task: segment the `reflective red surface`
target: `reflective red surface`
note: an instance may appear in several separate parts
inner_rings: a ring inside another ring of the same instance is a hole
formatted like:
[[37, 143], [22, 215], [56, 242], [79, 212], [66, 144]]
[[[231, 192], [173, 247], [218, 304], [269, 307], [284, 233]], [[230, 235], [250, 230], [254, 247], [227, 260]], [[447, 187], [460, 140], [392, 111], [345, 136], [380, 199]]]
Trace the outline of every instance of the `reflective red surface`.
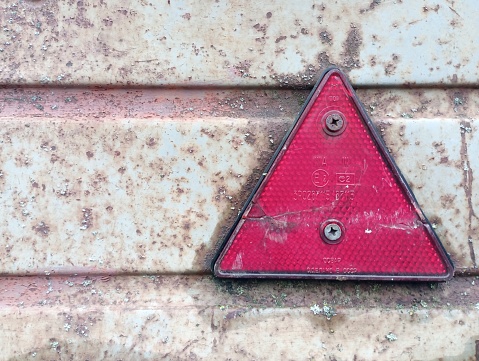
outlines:
[[[425, 226], [417, 210], [382, 154], [371, 133], [352, 99], [353, 95], [337, 72], [333, 72], [323, 79], [310, 102], [268, 174], [233, 233], [217, 262], [219, 273], [232, 273], [342, 275], [380, 275], [403, 276], [431, 275], [436, 276], [446, 275], [452, 267], [447, 259], [440, 251], [440, 246]], [[330, 220], [337, 220], [344, 226], [339, 242], [335, 244], [325, 242], [323, 225]], [[325, 122], [327, 115], [338, 113], [343, 121], [343, 127], [336, 134], [328, 129]]]

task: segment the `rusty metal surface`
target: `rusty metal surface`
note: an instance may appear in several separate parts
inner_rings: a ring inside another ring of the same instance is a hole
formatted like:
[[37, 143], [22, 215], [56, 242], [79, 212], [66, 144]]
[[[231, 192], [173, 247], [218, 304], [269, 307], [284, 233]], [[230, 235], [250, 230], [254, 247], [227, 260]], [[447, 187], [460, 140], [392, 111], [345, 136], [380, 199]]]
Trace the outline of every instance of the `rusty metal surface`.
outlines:
[[[477, 132], [477, 126], [472, 121], [443, 120], [439, 122], [429, 119], [415, 119], [407, 122], [391, 124], [385, 137], [389, 140], [389, 144], [396, 156], [398, 162], [425, 209], [435, 211], [427, 211], [433, 226], [441, 236], [445, 246], [455, 250], [452, 256], [456, 264], [461, 265], [465, 263], [477, 272], [479, 257], [479, 241], [477, 237], [479, 223], [475, 211], [478, 205], [473, 194], [477, 182], [473, 176], [473, 170], [476, 166], [471, 165], [469, 153], [472, 155], [478, 141], [471, 132]], [[471, 129], [470, 133], [463, 129]]]
[[476, 167], [473, 163], [478, 150], [478, 141], [476, 137], [478, 106], [477, 100], [472, 99], [469, 92], [456, 89], [445, 91], [431, 89], [427, 91], [418, 89], [406, 92], [394, 90], [386, 90], [382, 91], [368, 90], [363, 93], [363, 98], [382, 133], [385, 141], [413, 190], [423, 209], [447, 248], [453, 247], [453, 260], [460, 266], [465, 261], [474, 272], [478, 271], [479, 257], [477, 233], [479, 221], [476, 211], [479, 205], [476, 197], [477, 181], [474, 177]]
[[[477, 176], [479, 90], [473, 89], [479, 81], [478, 8], [475, 0], [422, 2], [412, 0], [327, 3], [277, 1], [269, 5], [241, 2], [66, 0], [4, 0], [0, 6], [0, 184], [0, 360], [147, 359], [222, 359], [439, 360], [477, 360], [479, 298], [477, 277], [479, 257]], [[279, 141], [308, 95], [308, 91], [284, 89], [312, 87], [321, 70], [333, 63], [344, 69], [355, 86], [368, 87], [358, 93], [398, 164], [459, 270], [453, 281], [440, 284], [415, 284], [260, 281], [222, 281], [203, 275], [216, 245], [233, 221]], [[141, 273], [133, 277], [118, 274]]]
[[140, 359], [149, 360], [222, 359], [226, 356], [236, 360], [299, 359], [372, 360], [474, 360], [475, 342], [479, 336], [479, 291], [479, 279], [462, 277], [442, 284], [405, 284], [358, 282], [225, 281], [195, 276], [73, 277], [26, 277], [4, 278], [0, 281], [1, 311], [0, 338], [2, 342], [1, 360]]
[[[0, 135], [1, 238], [5, 241], [0, 250], [0, 272], [4, 274], [142, 273], [189, 273], [208, 272], [209, 261], [222, 236], [231, 224], [306, 96], [308, 91], [264, 90], [170, 90], [6, 89], [1, 92]], [[479, 93], [475, 90], [393, 90], [360, 90], [359, 95], [377, 125], [401, 170], [410, 183], [419, 202], [460, 272], [477, 272], [478, 248], [476, 211], [479, 202], [474, 171], [477, 167], [477, 126], [474, 120], [479, 108]]]
[[[99, 270], [111, 272], [191, 272], [199, 267], [194, 261], [199, 250], [212, 247], [208, 240], [223, 215], [235, 209], [236, 197], [259, 164], [257, 155], [270, 148], [269, 138], [259, 119], [253, 122], [243, 119], [232, 120], [223, 118], [213, 121], [206, 119], [193, 122], [128, 119], [116, 122], [20, 121], [6, 118], [2, 123], [3, 156], [2, 169], [2, 205], [7, 217], [2, 217], [2, 231], [5, 272], [24, 272], [46, 271], [71, 273], [71, 268], [82, 267], [84, 273]], [[248, 142], [248, 132], [256, 137], [254, 144]]]
[[479, 51], [476, 35], [479, 30], [477, 5], [474, 0], [425, 2], [412, 0], [356, 2], [343, 0], [332, 3], [308, 1], [294, 2], [283, 0], [266, 5], [260, 2], [250, 3], [246, 8], [243, 1], [216, 2], [178, 1], [126, 1], [84, 0], [79, 1], [21, 0], [3, 2], [0, 9], [1, 32], [0, 37], [0, 84], [62, 84], [157, 85], [253, 85], [308, 86], [313, 85], [320, 71], [333, 62], [347, 71], [353, 83], [360, 86], [419, 84], [476, 85], [479, 79]]

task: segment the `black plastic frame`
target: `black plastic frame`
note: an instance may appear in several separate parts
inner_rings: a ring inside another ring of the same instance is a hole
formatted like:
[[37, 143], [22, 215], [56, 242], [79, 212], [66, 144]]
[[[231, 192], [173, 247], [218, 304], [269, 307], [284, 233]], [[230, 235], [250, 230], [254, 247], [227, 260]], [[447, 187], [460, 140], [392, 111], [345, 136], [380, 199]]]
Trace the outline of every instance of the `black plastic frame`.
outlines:
[[[264, 171], [231, 228], [223, 240], [212, 262], [212, 268], [215, 276], [227, 278], [264, 278], [287, 279], [318, 279], [341, 280], [376, 280], [399, 281], [446, 281], [452, 278], [454, 274], [454, 265], [431, 225], [419, 206], [413, 193], [389, 152], [382, 138], [379, 134], [375, 126], [368, 116], [346, 76], [339, 68], [332, 67], [325, 70], [320, 77], [304, 104], [298, 116], [284, 137]], [[347, 89], [352, 100], [365, 123], [375, 143], [410, 202], [413, 206], [427, 232], [435, 243], [439, 252], [447, 267], [446, 275], [402, 275], [328, 274], [306, 273], [272, 273], [250, 272], [223, 272], [218, 268], [221, 260], [244, 222], [243, 215], [251, 207], [254, 200], [260, 193], [280, 157], [285, 151], [284, 147], [291, 142], [313, 103], [319, 95], [318, 88], [322, 89], [322, 87], [333, 73], [339, 75]]]

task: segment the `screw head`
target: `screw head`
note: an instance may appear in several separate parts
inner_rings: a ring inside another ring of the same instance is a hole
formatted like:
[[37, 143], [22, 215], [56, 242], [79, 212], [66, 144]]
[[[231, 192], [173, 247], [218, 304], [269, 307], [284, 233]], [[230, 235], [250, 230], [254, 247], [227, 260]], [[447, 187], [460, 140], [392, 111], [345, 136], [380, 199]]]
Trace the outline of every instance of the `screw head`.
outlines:
[[335, 241], [339, 239], [340, 238], [342, 234], [341, 229], [338, 224], [333, 223], [327, 225], [324, 230], [324, 234], [327, 239], [331, 241]]
[[328, 130], [333, 131], [333, 132], [338, 131], [343, 127], [344, 123], [343, 119], [339, 113], [333, 113], [326, 118], [326, 125], [328, 129]]
[[326, 133], [333, 136], [339, 135], [344, 132], [346, 126], [346, 122], [345, 118], [343, 114], [337, 111], [331, 111], [326, 113], [323, 117], [323, 128]]
[[344, 228], [343, 224], [339, 221], [334, 219], [331, 219], [324, 222], [323, 223], [320, 228], [320, 234], [322, 239], [327, 243], [332, 244], [336, 244], [341, 242], [343, 238], [344, 232]]

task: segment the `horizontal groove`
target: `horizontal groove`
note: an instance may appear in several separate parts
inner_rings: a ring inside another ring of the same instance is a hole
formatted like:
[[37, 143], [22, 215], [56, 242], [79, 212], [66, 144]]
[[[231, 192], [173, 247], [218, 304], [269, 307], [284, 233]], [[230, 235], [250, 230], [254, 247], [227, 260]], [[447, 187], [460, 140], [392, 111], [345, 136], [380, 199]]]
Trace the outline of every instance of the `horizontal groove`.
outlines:
[[[316, 81], [312, 84], [289, 84], [285, 85], [265, 84], [250, 85], [246, 84], [219, 84], [215, 83], [205, 84], [159, 84], [155, 85], [149, 84], [112, 84], [92, 83], [50, 84], [46, 85], [38, 83], [23, 83], [19, 84], [13, 83], [0, 83], [0, 89], [10, 90], [13, 89], [31, 89], [64, 90], [101, 90], [105, 91], [110, 90], [171, 90], [212, 91], [218, 90], [222, 91], [275, 90], [295, 91], [296, 90], [312, 90]], [[448, 90], [452, 89], [471, 90], [477, 90], [479, 83], [472, 82], [470, 83], [409, 83], [392, 83], [388, 84], [384, 83], [372, 84], [374, 83], [363, 84], [352, 83], [353, 88], [357, 89], [366, 90], [380, 89], [389, 90], [395, 89], [400, 90], [416, 90], [420, 89], [431, 90]]]
[[37, 277], [47, 277], [51, 278], [58, 277], [106, 277], [104, 276], [113, 277], [146, 277], [150, 276], [161, 277], [185, 277], [196, 276], [198, 277], [213, 276], [212, 272], [202, 271], [190, 271], [186, 270], [179, 272], [172, 271], [170, 272], [165, 271], [159, 272], [149, 272], [141, 271], [137, 272], [133, 271], [103, 270], [100, 269], [94, 270], [87, 268], [78, 267], [77, 269], [70, 271], [50, 271], [28, 272], [6, 272], [0, 273], [0, 283], [2, 279], [16, 277], [20, 278]]
[[456, 269], [455, 274], [455, 276], [460, 277], [478, 277], [479, 275], [479, 269], [475, 268], [476, 269], [465, 268], [463, 269]]
[[[165, 272], [143, 272], [125, 271], [125, 272], [114, 270], [94, 270], [78, 267], [78, 269], [70, 272], [63, 271], [41, 272], [22, 272], [0, 273], [0, 279], [5, 278], [17, 277], [21, 278], [30, 277], [102, 277], [106, 276], [111, 277], [145, 277], [149, 276], [162, 277], [191, 277], [189, 276], [204, 277], [213, 276], [213, 272], [201, 270], [197, 271]], [[413, 283], [436, 282], [434, 281], [419, 281], [415, 282], [407, 281], [392, 281], [373, 280], [375, 281], [365, 280], [322, 280], [317, 280], [317, 282], [335, 282], [339, 284], [346, 282], [368, 282], [391, 283]], [[455, 270], [454, 277], [479, 277], [479, 269], [461, 268]], [[271, 278], [270, 280], [298, 282], [309, 281], [313, 280], [306, 278], [291, 279], [277, 277], [279, 278]], [[237, 279], [244, 281], [254, 281], [261, 280], [261, 277], [252, 277]], [[228, 278], [214, 277], [219, 280], [234, 280], [234, 278]]]
[[[263, 279], [249, 280], [220, 279], [209, 276], [146, 275], [126, 276], [43, 276], [9, 277], [0, 278], [0, 306], [17, 306], [20, 301], [25, 307], [38, 306], [40, 302], [51, 307], [73, 304], [80, 305], [85, 302], [92, 307], [122, 304], [137, 308], [162, 305], [169, 307], [173, 305], [179, 308], [186, 306], [210, 306], [226, 304], [242, 307], [276, 308], [281, 307], [309, 307], [313, 304], [325, 303], [348, 309], [357, 309], [362, 307], [386, 309], [408, 308], [417, 304], [421, 308], [448, 308], [452, 307], [467, 308], [476, 307], [479, 291], [479, 281], [477, 277], [457, 277], [447, 282], [392, 282], [358, 281], [282, 280], [267, 280]], [[129, 295], [129, 301], [123, 302], [125, 293]]]

